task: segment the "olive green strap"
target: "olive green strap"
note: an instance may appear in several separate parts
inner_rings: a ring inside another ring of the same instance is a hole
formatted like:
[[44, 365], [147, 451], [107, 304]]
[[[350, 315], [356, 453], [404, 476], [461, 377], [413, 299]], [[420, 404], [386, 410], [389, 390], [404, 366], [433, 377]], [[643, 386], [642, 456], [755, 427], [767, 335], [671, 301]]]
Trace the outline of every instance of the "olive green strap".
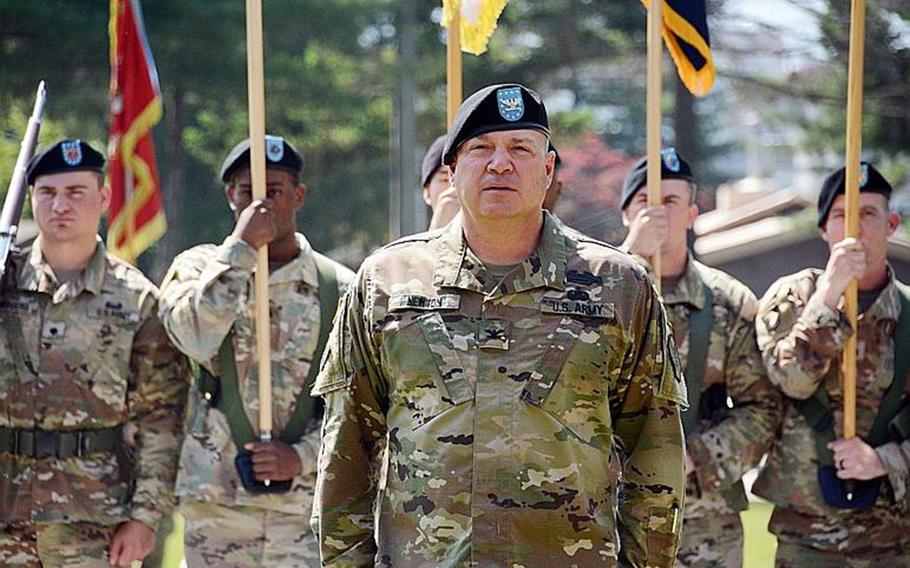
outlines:
[[301, 391], [298, 395], [294, 411], [287, 424], [281, 436], [282, 440], [290, 444], [299, 441], [306, 432], [308, 426], [312, 419], [321, 417], [323, 408], [321, 397], [311, 397], [310, 392], [318, 374], [322, 357], [332, 325], [339, 298], [339, 294], [336, 270], [333, 261], [314, 251], [313, 255], [316, 262], [318, 281], [318, 295], [320, 307], [320, 324], [317, 345], [312, 357], [309, 372]]
[[[906, 438], [907, 426], [910, 421], [910, 405], [904, 395], [910, 371], [910, 350], [898, 347], [910, 344], [910, 293], [902, 285], [897, 284], [901, 306], [900, 313], [894, 335], [895, 354], [894, 377], [890, 386], [883, 397], [867, 441], [873, 447], [879, 446], [892, 438], [899, 442]], [[811, 397], [796, 404], [798, 409], [814, 432], [814, 440], [820, 465], [834, 466], [832, 452], [827, 448], [827, 444], [836, 439], [830, 398], [824, 386], [830, 375], [836, 375], [838, 369], [832, 365], [831, 370]]]
[[[332, 261], [323, 255], [314, 252], [319, 287], [320, 321], [319, 336], [308, 375], [298, 395], [293, 412], [280, 437], [285, 443], [294, 444], [301, 439], [312, 419], [318, 418], [322, 410], [321, 399], [314, 399], [309, 392], [318, 372], [322, 354], [326, 344], [338, 302], [339, 294], [336, 270]], [[203, 368], [199, 378], [201, 391], [210, 404], [225, 414], [236, 446], [240, 448], [257, 438], [245, 410], [240, 393], [232, 342], [233, 334], [232, 330], [221, 344], [219, 354], [220, 382]]]
[[706, 282], [704, 283], [705, 301], [704, 307], [700, 310], [691, 310], [689, 318], [689, 342], [685, 373], [686, 384], [689, 407], [683, 414], [682, 420], [684, 432], [688, 436], [695, 428], [698, 423], [701, 391], [706, 371], [711, 332], [714, 325], [713, 304], [713, 292]]
[[243, 448], [245, 444], [256, 441], [257, 438], [245, 410], [241, 397], [232, 342], [233, 336], [233, 328], [223, 342], [219, 351], [220, 387], [220, 395], [216, 400], [215, 405], [226, 417], [236, 446], [238, 450]]
[[[901, 308], [894, 334], [894, 379], [883, 399], [869, 435], [869, 443], [874, 447], [881, 445], [889, 440], [889, 426], [901, 411], [902, 406], [907, 407], [904, 395], [910, 369], [910, 313], [910, 292], [898, 283], [897, 288], [899, 295]], [[899, 430], [894, 434], [902, 434]]]
[[824, 386], [830, 376], [837, 373], [833, 366], [811, 397], [795, 403], [797, 408], [813, 431], [813, 438], [819, 465], [824, 466], [834, 466], [833, 453], [827, 448], [827, 444], [837, 439], [833, 429], [834, 423], [830, 398]]

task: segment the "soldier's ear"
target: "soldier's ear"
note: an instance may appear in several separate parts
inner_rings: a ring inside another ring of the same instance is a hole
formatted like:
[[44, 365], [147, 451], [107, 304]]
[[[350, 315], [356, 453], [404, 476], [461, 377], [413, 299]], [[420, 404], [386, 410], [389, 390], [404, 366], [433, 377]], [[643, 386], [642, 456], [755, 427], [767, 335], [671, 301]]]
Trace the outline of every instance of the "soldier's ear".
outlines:
[[234, 200], [235, 194], [235, 186], [231, 183], [227, 183], [224, 187], [225, 192], [230, 210], [235, 213], [237, 213], [237, 207]]
[[545, 170], [547, 178], [546, 186], [548, 189], [553, 182], [553, 177], [555, 174], [555, 165], [556, 155], [554, 151], [550, 151], [545, 154]]
[[628, 212], [627, 208], [621, 209], [621, 218], [623, 226], [627, 228], [631, 226], [632, 219]]
[[111, 188], [107, 185], [102, 185], [99, 189], [101, 200], [101, 205], [104, 212], [107, 212], [110, 205], [111, 195]]
[[303, 206], [305, 202], [306, 198], [308, 194], [308, 187], [305, 183], [299, 182], [295, 189], [295, 208], [299, 208]]
[[699, 213], [698, 207], [695, 203], [689, 206], [688, 213], [688, 218], [687, 229], [694, 229], [694, 223]]

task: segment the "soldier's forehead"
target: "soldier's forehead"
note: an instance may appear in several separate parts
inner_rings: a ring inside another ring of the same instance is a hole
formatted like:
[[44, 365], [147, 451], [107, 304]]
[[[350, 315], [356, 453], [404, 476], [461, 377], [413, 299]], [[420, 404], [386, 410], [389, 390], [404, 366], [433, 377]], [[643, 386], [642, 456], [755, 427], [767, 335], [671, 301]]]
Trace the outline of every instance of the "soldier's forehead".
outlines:
[[88, 186], [97, 186], [100, 174], [93, 171], [84, 170], [80, 171], [74, 171], [60, 172], [43, 175], [38, 176], [35, 180], [34, 187], [39, 188], [54, 188], [65, 187]]
[[490, 140], [515, 142], [516, 141], [545, 141], [547, 138], [545, 134], [537, 130], [531, 129], [519, 129], [515, 130], [511, 130], [497, 131], [481, 134], [475, 137], [471, 138], [468, 142], [479, 140]]
[[[861, 192], [859, 195], [859, 202], [860, 206], [874, 206], [887, 207], [889, 200], [886, 196], [879, 193], [867, 192]], [[832, 204], [832, 209], [836, 208], [841, 209], [845, 208], [846, 204], [846, 198], [844, 194], [837, 195]]]

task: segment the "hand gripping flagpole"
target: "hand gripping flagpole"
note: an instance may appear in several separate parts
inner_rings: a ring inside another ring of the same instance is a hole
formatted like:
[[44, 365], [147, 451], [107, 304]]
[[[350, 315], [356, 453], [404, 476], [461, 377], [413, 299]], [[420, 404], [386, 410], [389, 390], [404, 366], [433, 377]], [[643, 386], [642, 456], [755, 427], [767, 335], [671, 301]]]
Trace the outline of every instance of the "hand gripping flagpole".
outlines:
[[[253, 200], [264, 199], [266, 194], [265, 141], [263, 32], [261, 0], [246, 0], [247, 64], [248, 72], [249, 126], [251, 150], [250, 158]], [[258, 248], [256, 268], [254, 279], [256, 353], [258, 361], [259, 429], [261, 442], [271, 441], [272, 417], [271, 361], [268, 286], [268, 244]]]
[[448, 26], [446, 55], [447, 83], [446, 89], [447, 97], [447, 127], [451, 127], [463, 97], [463, 77], [461, 43], [461, 13], [460, 6], [454, 12]]
[[[648, 207], [661, 205], [661, 124], [662, 120], [661, 107], [662, 83], [662, 41], [661, 37], [662, 23], [662, 0], [651, 0], [648, 12], [647, 40], [647, 185]], [[658, 247], [651, 260], [657, 291], [661, 291], [661, 253]]]
[[[859, 201], [860, 165], [862, 142], [862, 123], [865, 21], [865, 0], [852, 0], [848, 77], [847, 111], [845, 204], [846, 231], [845, 237], [857, 238], [859, 234]], [[848, 439], [856, 436], [857, 319], [858, 305], [857, 299], [858, 289], [858, 280], [853, 279], [845, 292], [845, 309], [846, 315], [854, 332], [849, 337], [843, 351], [843, 383], [842, 387], [844, 411], [843, 438]], [[852, 499], [853, 491], [848, 487], [847, 498]]]

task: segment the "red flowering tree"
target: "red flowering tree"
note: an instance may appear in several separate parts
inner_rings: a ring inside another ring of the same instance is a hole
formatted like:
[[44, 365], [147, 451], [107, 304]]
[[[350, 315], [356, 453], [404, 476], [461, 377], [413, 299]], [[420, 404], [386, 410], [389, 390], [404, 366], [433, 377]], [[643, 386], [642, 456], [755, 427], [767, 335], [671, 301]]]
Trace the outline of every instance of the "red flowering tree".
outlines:
[[564, 185], [563, 193], [555, 211], [565, 223], [595, 238], [614, 244], [620, 243], [625, 234], [619, 207], [619, 198], [624, 177], [635, 161], [636, 157], [631, 157], [623, 151], [608, 147], [599, 134], [591, 133], [584, 136], [579, 145], [560, 149], [561, 165], [558, 176]]

